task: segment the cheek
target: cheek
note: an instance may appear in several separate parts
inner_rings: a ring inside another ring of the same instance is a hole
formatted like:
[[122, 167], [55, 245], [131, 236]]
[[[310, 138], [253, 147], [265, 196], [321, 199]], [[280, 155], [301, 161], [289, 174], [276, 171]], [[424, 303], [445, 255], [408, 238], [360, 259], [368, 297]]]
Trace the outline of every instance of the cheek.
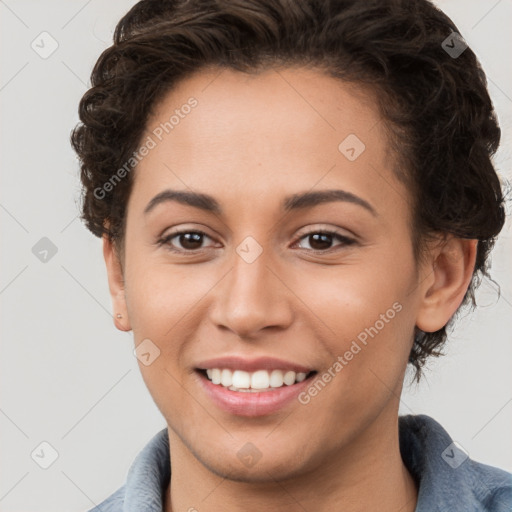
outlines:
[[187, 266], [182, 267], [153, 262], [147, 257], [137, 261], [132, 252], [131, 267], [128, 263], [126, 271], [128, 313], [130, 318], [136, 347], [150, 346], [150, 351], [156, 351], [157, 357], [147, 366], [140, 358], [138, 362], [141, 375], [153, 399], [165, 418], [175, 426], [181, 421], [176, 411], [190, 410], [190, 397], [183, 388], [183, 384], [190, 376], [184, 357], [187, 346], [198, 336], [193, 329], [198, 325], [190, 321], [190, 314], [196, 315], [202, 298], [207, 291], [205, 282]]
[[164, 264], [160, 262], [153, 262], [148, 257], [145, 262], [134, 263], [131, 267], [127, 266], [127, 304], [134, 334], [146, 336], [152, 335], [158, 338], [165, 338], [165, 336], [172, 336], [172, 332], [184, 316], [197, 306], [200, 300], [214, 284], [212, 280], [211, 272], [205, 274], [198, 271], [192, 270], [192, 266], [184, 265], [183, 266]]
[[[372, 255], [369, 250], [368, 255], [358, 261], [352, 261], [345, 265], [316, 268], [293, 277], [293, 288], [299, 290], [306, 303], [330, 329], [334, 337], [338, 334], [342, 340], [349, 336], [353, 337], [378, 322], [378, 330], [389, 330], [388, 325], [396, 323], [395, 319], [405, 314], [399, 315], [397, 310], [402, 309], [405, 303], [411, 300], [408, 294], [413, 276], [413, 267], [409, 261], [398, 261], [397, 255], [391, 254], [387, 257], [383, 250]], [[402, 306], [394, 306], [398, 301]], [[385, 316], [380, 320], [381, 315]]]
[[315, 417], [324, 425], [331, 425], [333, 437], [345, 438], [353, 434], [353, 426], [369, 424], [389, 404], [399, 397], [412, 341], [414, 322], [413, 307], [407, 301], [406, 293], [392, 281], [367, 280], [368, 276], [347, 278], [340, 281], [332, 280], [325, 284], [321, 293], [316, 294], [317, 306], [324, 305], [320, 308], [322, 320], [329, 328], [325, 337], [317, 337], [316, 345], [329, 354], [316, 379], [301, 397], [301, 404], [305, 405], [304, 412]]
[[410, 293], [411, 281], [414, 277], [414, 268], [412, 260], [398, 261], [398, 257], [390, 250], [388, 258], [383, 251], [381, 256], [363, 264], [329, 269], [328, 274], [309, 274], [303, 287], [309, 305], [327, 329], [321, 328], [326, 335], [321, 339], [330, 358], [327, 368], [344, 389], [350, 388], [357, 396], [371, 392], [373, 387], [383, 387], [379, 379], [393, 387], [399, 380], [406, 365], [411, 347], [415, 320], [413, 297]]

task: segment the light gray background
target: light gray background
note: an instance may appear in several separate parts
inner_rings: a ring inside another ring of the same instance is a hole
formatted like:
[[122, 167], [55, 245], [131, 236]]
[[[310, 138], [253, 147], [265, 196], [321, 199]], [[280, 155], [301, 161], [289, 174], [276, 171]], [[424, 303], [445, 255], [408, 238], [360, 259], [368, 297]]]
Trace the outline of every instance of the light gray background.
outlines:
[[[100, 240], [88, 232], [77, 217], [79, 193], [78, 164], [68, 142], [70, 131], [76, 123], [78, 101], [88, 87], [90, 71], [101, 51], [110, 45], [114, 25], [135, 1], [72, 1], [0, 0], [2, 64], [0, 82], [1, 126], [1, 156], [0, 219], [2, 232], [0, 285], [2, 350], [0, 375], [2, 395], [0, 413], [1, 445], [0, 510], [12, 512], [88, 510], [122, 485], [134, 457], [165, 422], [146, 389], [133, 354], [132, 334], [114, 329]], [[405, 389], [400, 413], [430, 414], [477, 460], [512, 471], [512, 274], [510, 270], [512, 241], [509, 218], [493, 254], [492, 277], [501, 285], [502, 299], [488, 282], [484, 282], [478, 301], [486, 306], [464, 316], [461, 324], [452, 334], [447, 356], [433, 363], [421, 385]], [[512, 1], [438, 0], [438, 4], [450, 15], [484, 66], [503, 131], [502, 147], [496, 159], [502, 178], [511, 179], [510, 155], [512, 99], [512, 76], [510, 64]], [[44, 60], [30, 46], [43, 30], [49, 32], [59, 45], [52, 55]], [[45, 471], [30, 456], [45, 440], [58, 451], [58, 459]], [[41, 237], [48, 237], [59, 251], [44, 264], [31, 251]]]

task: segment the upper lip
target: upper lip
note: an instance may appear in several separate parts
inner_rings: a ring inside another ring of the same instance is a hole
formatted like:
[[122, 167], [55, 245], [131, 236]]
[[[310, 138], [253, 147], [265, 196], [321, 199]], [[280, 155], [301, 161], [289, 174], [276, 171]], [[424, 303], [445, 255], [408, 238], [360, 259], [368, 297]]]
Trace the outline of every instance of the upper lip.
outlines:
[[268, 371], [277, 370], [295, 371], [297, 373], [308, 373], [314, 370], [296, 363], [287, 361], [272, 357], [268, 357], [246, 358], [238, 356], [225, 356], [204, 360], [198, 364], [196, 368], [203, 370], [216, 368], [221, 369], [242, 370], [251, 372], [264, 369]]

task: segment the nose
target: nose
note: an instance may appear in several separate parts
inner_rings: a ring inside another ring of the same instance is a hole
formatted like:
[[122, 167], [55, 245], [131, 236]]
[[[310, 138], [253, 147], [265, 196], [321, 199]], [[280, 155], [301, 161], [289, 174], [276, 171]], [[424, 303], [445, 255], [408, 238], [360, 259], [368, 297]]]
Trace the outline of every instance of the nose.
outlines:
[[292, 322], [291, 292], [285, 284], [286, 280], [281, 266], [272, 262], [267, 250], [265, 250], [253, 261], [241, 253], [234, 252], [231, 269], [218, 285], [212, 315], [213, 322], [220, 328], [228, 329], [241, 338], [248, 339], [255, 339], [264, 328], [284, 329]]

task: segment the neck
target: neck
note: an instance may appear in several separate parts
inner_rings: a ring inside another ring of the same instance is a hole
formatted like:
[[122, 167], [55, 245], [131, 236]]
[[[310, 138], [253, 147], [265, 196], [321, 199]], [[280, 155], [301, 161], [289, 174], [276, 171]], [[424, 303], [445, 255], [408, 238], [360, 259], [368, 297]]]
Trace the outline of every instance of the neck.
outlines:
[[328, 461], [324, 461], [314, 470], [291, 479], [280, 480], [273, 475], [268, 482], [245, 482], [233, 481], [214, 474], [196, 459], [169, 427], [169, 437], [171, 448], [171, 482], [166, 491], [164, 511], [169, 512], [181, 510], [198, 510], [205, 512], [222, 510], [226, 512], [244, 511], [253, 512], [262, 510], [286, 512], [301, 510], [314, 510], [319, 512], [339, 510], [342, 503], [344, 512], [360, 512], [370, 510], [378, 510], [382, 512], [414, 512], [417, 501], [417, 487], [400, 456], [398, 432], [398, 417], [397, 412], [392, 418], [376, 420], [352, 440], [349, 447], [344, 447], [332, 454]]

